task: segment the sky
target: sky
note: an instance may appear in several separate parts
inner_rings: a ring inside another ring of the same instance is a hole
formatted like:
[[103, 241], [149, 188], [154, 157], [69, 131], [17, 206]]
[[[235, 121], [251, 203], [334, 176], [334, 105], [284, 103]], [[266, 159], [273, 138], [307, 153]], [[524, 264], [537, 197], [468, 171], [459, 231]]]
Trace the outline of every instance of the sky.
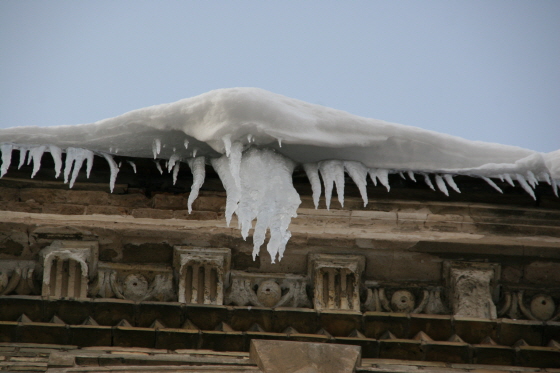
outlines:
[[43, 126], [89, 123], [140, 108], [195, 96], [214, 89], [233, 87], [257, 87], [305, 101], [346, 111], [357, 115], [420, 127], [469, 139], [513, 145], [543, 152], [560, 150], [560, 1], [553, 0], [385, 1], [172, 1], [114, 0], [80, 1], [68, 0], [32, 1], [0, 0], [0, 128], [34, 125]]

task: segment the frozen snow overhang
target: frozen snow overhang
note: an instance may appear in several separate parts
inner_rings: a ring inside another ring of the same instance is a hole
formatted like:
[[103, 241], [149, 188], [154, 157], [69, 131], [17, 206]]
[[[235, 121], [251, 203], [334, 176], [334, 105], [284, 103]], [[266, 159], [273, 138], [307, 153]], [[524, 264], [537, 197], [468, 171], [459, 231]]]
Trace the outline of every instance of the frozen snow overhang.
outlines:
[[307, 103], [254, 88], [233, 88], [213, 91], [173, 103], [144, 108], [93, 123], [72, 126], [7, 128], [0, 130], [1, 177], [9, 171], [13, 149], [19, 150], [19, 167], [25, 163], [33, 163], [32, 177], [38, 172], [44, 152], [51, 152], [57, 177], [61, 174], [64, 160], [64, 180], [72, 186], [84, 162], [89, 176], [95, 154], [105, 157], [111, 171], [110, 186], [114, 186], [121, 165], [114, 161], [115, 156], [154, 158], [158, 169], [170, 171], [175, 182], [182, 162], [188, 164], [194, 176], [189, 209], [205, 179], [205, 164], [210, 163], [217, 172], [227, 192], [226, 217], [228, 224], [233, 214], [237, 215], [242, 234], [246, 238], [254, 220], [254, 256], [263, 242], [268, 229], [272, 235], [267, 248], [273, 259], [281, 256], [290, 237], [289, 224], [301, 201], [292, 184], [291, 176], [294, 169], [302, 164], [312, 186], [316, 207], [324, 187], [328, 209], [334, 186], [340, 203], [344, 204], [344, 180], [346, 172], [359, 188], [365, 205], [368, 201], [366, 186], [369, 178], [375, 185], [379, 182], [390, 190], [389, 174], [399, 174], [415, 181], [419, 179], [433, 189], [449, 195], [449, 189], [460, 192], [453, 176], [463, 175], [481, 178], [498, 191], [503, 192], [493, 179], [498, 179], [522, 188], [536, 200], [534, 189], [539, 182], [549, 183], [556, 196], [560, 182], [560, 150], [546, 154], [512, 146], [472, 141], [419, 128], [359, 117], [345, 112]]

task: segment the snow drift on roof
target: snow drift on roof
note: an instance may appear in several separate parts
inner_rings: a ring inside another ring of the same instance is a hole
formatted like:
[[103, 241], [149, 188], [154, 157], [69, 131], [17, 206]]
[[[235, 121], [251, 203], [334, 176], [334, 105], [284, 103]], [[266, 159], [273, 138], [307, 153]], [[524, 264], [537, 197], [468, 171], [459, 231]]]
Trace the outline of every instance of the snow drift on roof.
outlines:
[[[540, 180], [551, 184], [555, 194], [560, 178], [560, 150], [546, 154], [517, 147], [469, 140], [418, 128], [360, 117], [341, 111], [300, 101], [255, 88], [234, 88], [217, 90], [173, 103], [148, 107], [89, 124], [51, 127], [27, 127], [0, 129], [0, 148], [2, 155], [0, 177], [8, 172], [13, 148], [20, 150], [20, 167], [25, 161], [34, 163], [33, 176], [39, 170], [42, 154], [49, 151], [54, 159], [58, 178], [62, 165], [61, 153], [65, 153], [64, 178], [72, 186], [84, 162], [90, 172], [94, 154], [104, 156], [111, 168], [111, 190], [119, 169], [112, 156], [149, 157], [167, 160], [167, 167], [176, 179], [181, 162], [189, 164], [195, 176], [192, 193], [194, 199], [204, 179], [201, 166], [208, 158], [217, 170], [228, 193], [228, 214], [237, 214], [245, 237], [253, 220], [257, 218], [256, 234], [261, 242], [267, 229], [276, 234], [268, 245], [272, 256], [280, 255], [290, 235], [286, 228], [300, 203], [285, 175], [292, 173], [293, 165], [302, 164], [312, 184], [316, 205], [322, 192], [320, 173], [323, 180], [328, 207], [334, 185], [343, 204], [344, 175], [345, 171], [358, 186], [367, 204], [366, 186], [368, 178], [375, 183], [379, 182], [389, 190], [388, 174], [398, 172], [415, 180], [415, 173], [430, 186], [448, 195], [450, 189], [460, 192], [452, 175], [468, 175], [482, 178], [499, 191], [492, 178], [499, 178], [514, 185], [514, 180], [534, 198], [533, 188]], [[276, 194], [270, 191], [262, 191], [261, 200], [254, 200], [248, 188], [271, 177], [270, 170], [284, 176], [278, 178], [277, 199], [286, 203], [269, 203], [264, 199]], [[273, 149], [279, 156], [273, 156], [268, 149]]]

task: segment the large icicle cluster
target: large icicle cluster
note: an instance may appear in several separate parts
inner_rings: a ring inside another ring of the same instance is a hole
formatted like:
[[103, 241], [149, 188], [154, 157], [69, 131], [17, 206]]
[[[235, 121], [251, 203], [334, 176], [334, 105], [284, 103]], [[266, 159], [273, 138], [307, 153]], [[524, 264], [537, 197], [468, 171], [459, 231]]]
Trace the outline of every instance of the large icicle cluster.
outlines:
[[227, 193], [226, 212], [226, 219], [228, 226], [234, 213], [238, 216], [238, 225], [245, 240], [254, 224], [252, 220], [256, 220], [253, 236], [253, 259], [257, 256], [261, 246], [265, 240], [267, 230], [271, 231], [267, 249], [273, 263], [276, 258], [281, 259], [288, 241], [291, 235], [288, 229], [292, 217], [297, 217], [296, 211], [301, 202], [298, 194], [292, 184], [292, 174], [296, 164], [292, 161], [270, 149], [263, 149], [251, 148], [242, 154], [242, 145], [238, 143], [228, 145], [228, 154], [218, 158], [212, 159], [212, 164], [223, 183]]
[[[111, 170], [109, 184], [112, 192], [121, 166], [112, 156], [153, 158], [159, 173], [169, 172], [175, 184], [182, 164], [186, 163], [194, 176], [188, 202], [189, 213], [204, 181], [206, 162], [212, 163], [227, 191], [226, 218], [228, 225], [235, 213], [243, 238], [247, 237], [255, 219], [253, 238], [255, 256], [265, 240], [266, 232], [271, 231], [267, 248], [273, 260], [281, 258], [290, 235], [288, 227], [301, 201], [290, 181], [294, 167], [302, 165], [312, 186], [314, 203], [317, 208], [324, 187], [326, 206], [330, 208], [333, 191], [337, 193], [340, 204], [344, 204], [345, 173], [357, 184], [365, 206], [368, 202], [366, 187], [369, 179], [374, 185], [380, 184], [390, 191], [389, 174], [396, 174], [414, 181], [423, 180], [428, 187], [449, 196], [450, 190], [460, 193], [453, 176], [464, 175], [481, 178], [502, 194], [497, 179], [522, 188], [535, 200], [535, 186], [542, 181], [550, 184], [557, 197], [560, 186], [560, 150], [546, 154], [511, 146], [471, 141], [414, 127], [354, 116], [348, 113], [296, 100], [255, 88], [233, 88], [214, 91], [178, 102], [139, 109], [116, 117], [85, 125], [50, 127], [27, 127], [0, 129], [1, 178], [7, 173], [11, 163], [13, 150], [19, 150], [19, 166], [33, 163], [32, 178], [40, 171], [42, 155], [49, 151], [54, 159], [56, 178], [62, 175], [71, 188], [84, 164], [88, 178], [96, 155], [105, 158]], [[131, 161], [126, 161], [136, 171], [136, 165]]]

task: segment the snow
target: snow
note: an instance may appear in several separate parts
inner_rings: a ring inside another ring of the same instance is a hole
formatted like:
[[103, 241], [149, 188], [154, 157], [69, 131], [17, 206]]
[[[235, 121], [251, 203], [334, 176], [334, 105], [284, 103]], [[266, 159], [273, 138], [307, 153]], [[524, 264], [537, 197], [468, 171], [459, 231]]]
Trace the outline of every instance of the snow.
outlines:
[[20, 151], [19, 168], [26, 162], [33, 162], [32, 178], [40, 170], [43, 153], [49, 151], [55, 162], [56, 178], [62, 169], [62, 153], [66, 153], [63, 179], [72, 187], [85, 161], [89, 176], [95, 155], [104, 157], [112, 169], [109, 184], [112, 191], [120, 168], [112, 157], [118, 152], [119, 156], [154, 158], [158, 170], [163, 173], [160, 161], [164, 161], [175, 183], [182, 163], [188, 164], [194, 177], [189, 204], [189, 212], [204, 180], [204, 164], [208, 161], [217, 171], [227, 192], [226, 219], [228, 224], [236, 213], [243, 237], [247, 237], [255, 218], [256, 222], [253, 237], [255, 255], [264, 241], [266, 231], [270, 230], [268, 249], [272, 258], [281, 257], [289, 236], [288, 225], [299, 205], [299, 197], [291, 184], [291, 173], [296, 165], [302, 165], [312, 186], [314, 203], [317, 208], [322, 191], [321, 182], [322, 177], [328, 209], [335, 186], [340, 204], [344, 204], [344, 174], [348, 174], [359, 189], [365, 206], [368, 202], [366, 187], [369, 176], [374, 185], [381, 184], [390, 192], [389, 174], [396, 173], [415, 181], [415, 173], [423, 176], [427, 185], [435, 191], [431, 176], [440, 191], [446, 195], [460, 191], [453, 179], [453, 175], [467, 175], [483, 179], [498, 191], [503, 192], [492, 180], [496, 178], [521, 187], [534, 199], [534, 189], [539, 182], [548, 182], [557, 196], [560, 182], [560, 150], [546, 154], [512, 146], [474, 141], [413, 127], [360, 117], [342, 111], [307, 103], [255, 88], [234, 88], [217, 90], [173, 103], [148, 107], [89, 124], [52, 127], [27, 127], [0, 129], [1, 177], [9, 171], [13, 149]]

